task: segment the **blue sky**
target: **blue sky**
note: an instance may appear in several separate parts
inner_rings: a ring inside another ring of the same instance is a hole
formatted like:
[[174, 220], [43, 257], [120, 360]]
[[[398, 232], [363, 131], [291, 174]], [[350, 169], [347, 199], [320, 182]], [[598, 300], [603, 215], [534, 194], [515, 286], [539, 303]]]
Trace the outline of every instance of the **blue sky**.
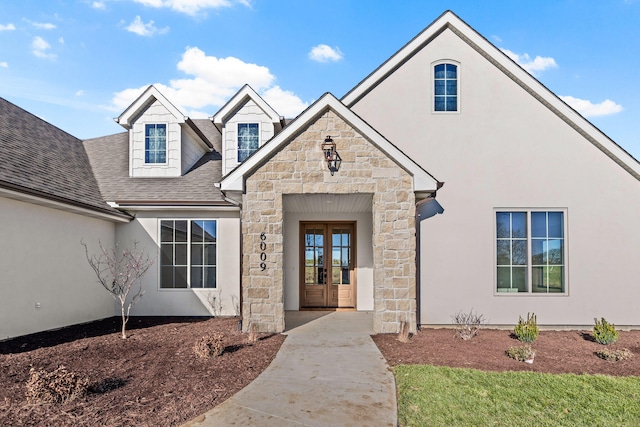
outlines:
[[148, 84], [155, 84], [185, 114], [196, 119], [213, 115], [244, 83], [249, 83], [281, 114], [291, 118], [327, 91], [341, 97], [448, 8], [515, 60], [631, 154], [640, 160], [640, 0], [472, 1], [407, 0], [403, 1], [326, 0], [322, 1], [286, 0], [0, 0], [0, 96], [82, 139], [124, 131], [113, 121]]

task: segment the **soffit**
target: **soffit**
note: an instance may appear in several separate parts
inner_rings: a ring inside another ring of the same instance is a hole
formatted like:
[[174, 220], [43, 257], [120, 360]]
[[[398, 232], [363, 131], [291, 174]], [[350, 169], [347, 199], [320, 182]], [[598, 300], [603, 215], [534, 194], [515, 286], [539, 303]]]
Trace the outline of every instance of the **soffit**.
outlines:
[[366, 194], [285, 194], [283, 197], [283, 208], [286, 213], [363, 213], [372, 212], [372, 194]]

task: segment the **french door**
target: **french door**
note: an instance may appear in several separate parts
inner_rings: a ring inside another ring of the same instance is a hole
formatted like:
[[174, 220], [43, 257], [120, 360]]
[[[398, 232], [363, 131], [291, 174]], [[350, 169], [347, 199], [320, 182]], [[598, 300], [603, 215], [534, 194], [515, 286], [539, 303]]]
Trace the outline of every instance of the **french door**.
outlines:
[[315, 222], [313, 223], [301, 223], [300, 231], [301, 235], [301, 277], [300, 308], [355, 308], [355, 235], [353, 222]]

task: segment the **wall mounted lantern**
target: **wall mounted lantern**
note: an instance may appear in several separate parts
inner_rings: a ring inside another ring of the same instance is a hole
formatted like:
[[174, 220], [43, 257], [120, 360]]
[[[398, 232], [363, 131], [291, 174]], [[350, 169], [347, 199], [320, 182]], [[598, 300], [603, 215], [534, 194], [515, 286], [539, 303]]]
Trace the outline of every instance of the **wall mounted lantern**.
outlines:
[[327, 136], [324, 141], [322, 145], [322, 149], [324, 154], [325, 161], [327, 162], [328, 168], [332, 176], [339, 170], [341, 163], [341, 158], [338, 153], [336, 149], [336, 144], [330, 136]]

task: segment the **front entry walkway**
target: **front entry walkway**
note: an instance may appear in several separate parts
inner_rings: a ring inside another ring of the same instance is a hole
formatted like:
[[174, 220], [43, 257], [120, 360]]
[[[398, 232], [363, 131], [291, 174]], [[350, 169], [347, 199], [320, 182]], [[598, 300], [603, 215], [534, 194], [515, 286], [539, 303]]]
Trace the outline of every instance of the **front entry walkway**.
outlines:
[[274, 361], [256, 380], [232, 397], [204, 415], [187, 423], [182, 427], [237, 426], [392, 426], [397, 425], [395, 386], [394, 378], [381, 354], [369, 336], [373, 330], [373, 314], [361, 312], [312, 312], [286, 312], [287, 337]]

